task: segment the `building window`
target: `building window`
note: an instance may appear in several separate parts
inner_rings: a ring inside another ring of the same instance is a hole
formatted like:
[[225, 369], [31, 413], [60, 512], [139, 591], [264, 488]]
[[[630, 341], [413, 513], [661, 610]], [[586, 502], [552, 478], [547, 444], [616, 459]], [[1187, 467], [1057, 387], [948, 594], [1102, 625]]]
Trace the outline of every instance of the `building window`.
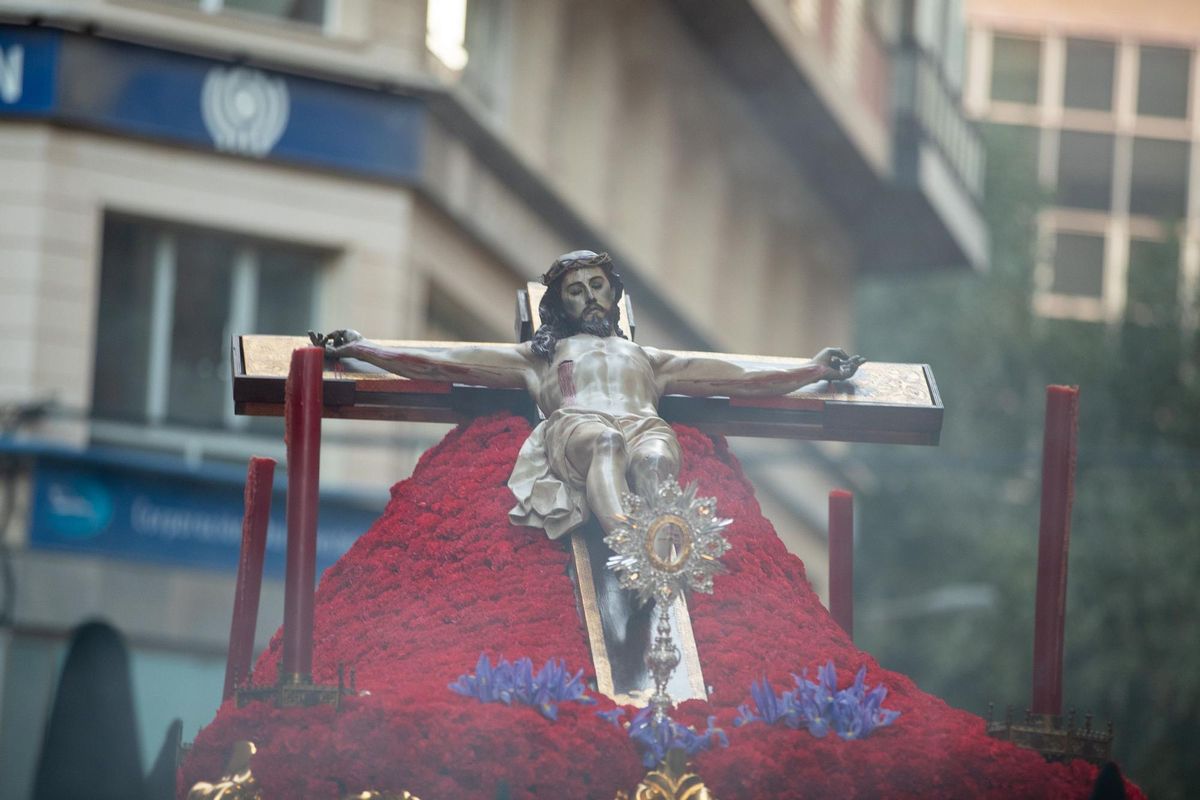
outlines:
[[985, 187], [1012, 186], [1022, 193], [1031, 193], [1037, 190], [1040, 142], [1042, 134], [1041, 130], [1034, 127], [992, 123], [985, 123], [981, 127], [987, 152], [987, 177], [984, 182]]
[[1130, 240], [1127, 280], [1127, 318], [1139, 324], [1156, 325], [1171, 323], [1176, 320], [1178, 307], [1177, 292], [1179, 269], [1179, 249], [1173, 243], [1134, 238]]
[[1041, 44], [1038, 40], [996, 35], [993, 40], [991, 87], [992, 100], [1032, 104], [1037, 104], [1039, 93], [1040, 63]]
[[102, 419], [211, 428], [229, 427], [232, 419], [228, 342], [239, 333], [301, 334], [311, 326], [319, 267], [328, 257], [323, 251], [214, 231], [108, 215], [104, 227], [93, 400], [93, 415]]
[[1191, 52], [1178, 48], [1149, 46], [1142, 45], [1140, 49], [1138, 84], [1137, 111], [1139, 115], [1179, 118], [1187, 117]]
[[272, 18], [287, 20], [314, 25], [320, 27], [326, 25], [326, 16], [327, 4], [326, 0], [191, 0], [207, 13], [218, 13], [228, 10], [245, 12]]
[[451, 80], [457, 79], [490, 111], [502, 115], [507, 107], [512, 40], [513, 10], [510, 0], [428, 0], [426, 7], [426, 49], [445, 67], [451, 71]]
[[1112, 109], [1115, 59], [1115, 45], [1109, 42], [1075, 39], [1068, 39], [1066, 43], [1066, 61], [1064, 83], [1064, 107], [1106, 111]]
[[1187, 142], [1141, 138], [1133, 140], [1132, 161], [1132, 174], [1130, 194], [1130, 213], [1146, 215], [1162, 219], [1180, 219], [1186, 214], [1187, 202], [1187, 186], [1189, 167], [1189, 146]]
[[464, 39], [470, 57], [463, 72], [463, 84], [492, 111], [502, 112], [506, 108], [512, 33], [512, 10], [509, 0], [468, 0], [466, 13]]
[[1060, 232], [1056, 236], [1053, 275], [1051, 290], [1054, 294], [1099, 298], [1103, 296], [1104, 240], [1103, 236]]
[[469, 56], [465, 46], [467, 0], [429, 0], [426, 12], [426, 48], [451, 70], [460, 71], [467, 65]]
[[431, 281], [427, 286], [426, 318], [424, 335], [426, 339], [442, 341], [474, 341], [479, 342], [504, 341], [505, 337], [500, 335], [457, 299], [452, 293], [436, 282]]
[[1114, 139], [1112, 135], [1069, 131], [1064, 131], [1060, 134], [1057, 201], [1060, 205], [1077, 208], [1100, 210], [1109, 210], [1111, 202]]

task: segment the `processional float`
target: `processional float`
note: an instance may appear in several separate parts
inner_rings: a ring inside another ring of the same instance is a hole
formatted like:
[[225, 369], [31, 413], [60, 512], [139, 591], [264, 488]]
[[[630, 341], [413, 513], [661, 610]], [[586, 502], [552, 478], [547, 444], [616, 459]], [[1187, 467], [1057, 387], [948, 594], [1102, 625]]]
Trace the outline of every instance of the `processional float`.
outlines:
[[[288, 469], [288, 556], [283, 658], [276, 687], [251, 687], [247, 681], [254, 620], [258, 577], [238, 572], [239, 604], [235, 611], [226, 686], [242, 702], [270, 697], [280, 706], [339, 701], [346, 686], [324, 687], [311, 684], [312, 615], [320, 418], [338, 418], [455, 423], [503, 410], [537, 420], [538, 412], [526, 391], [407, 379], [351, 359], [329, 360], [303, 337], [241, 336], [233, 340], [234, 400], [237, 414], [287, 417]], [[725, 545], [714, 508], [680, 501], [680, 491], [663, 498], [667, 511], [638, 519], [639, 501], [630, 497], [631, 525], [604, 541], [618, 554], [612, 558], [582, 531], [573, 533], [571, 542], [577, 597], [591, 647], [598, 691], [623, 704], [653, 705], [658, 713], [675, 701], [706, 696], [701, 664], [691, 632], [685, 597], [684, 548], [706, 545], [717, 558]], [[814, 440], [937, 445], [944, 411], [929, 365], [867, 363], [850, 383], [816, 383], [784, 396], [741, 398], [664, 396], [658, 408], [663, 419], [692, 425], [709, 433]], [[1061, 730], [1061, 658], [1065, 587], [1065, 538], [1070, 506], [1069, 486], [1052, 488], [1066, 500], [1057, 503], [1058, 511], [1043, 512], [1043, 537], [1038, 586], [1038, 644], [1035, 648], [1035, 690], [1039, 729]], [[631, 669], [628, 653], [606, 633], [605, 606], [598, 598], [626, 587], [661, 599], [653, 646], [643, 647]], [[848, 633], [852, 625], [852, 497], [844, 491], [830, 496], [831, 612]], [[254, 572], [257, 522], [263, 511], [253, 506], [251, 487], [270, 478], [264, 463], [253, 462], [247, 489], [247, 523], [242, 566]], [[543, 287], [532, 283], [518, 298], [517, 337], [526, 340], [539, 323], [537, 309]], [[804, 360], [718, 353], [722, 359], [748, 365], [799, 366]], [[1052, 445], [1048, 429], [1046, 459], [1074, 462], [1073, 426], [1069, 442]], [[1020, 726], [993, 724], [994, 736], [1022, 741]], [[395, 341], [382, 344], [446, 349], [463, 343]], [[646, 575], [646, 567], [677, 579], [655, 582]], [[625, 299], [625, 317], [632, 331], [632, 310]], [[712, 573], [692, 581], [700, 589]], [[703, 508], [705, 519], [687, 515]], [[676, 662], [684, 669], [672, 678]]]

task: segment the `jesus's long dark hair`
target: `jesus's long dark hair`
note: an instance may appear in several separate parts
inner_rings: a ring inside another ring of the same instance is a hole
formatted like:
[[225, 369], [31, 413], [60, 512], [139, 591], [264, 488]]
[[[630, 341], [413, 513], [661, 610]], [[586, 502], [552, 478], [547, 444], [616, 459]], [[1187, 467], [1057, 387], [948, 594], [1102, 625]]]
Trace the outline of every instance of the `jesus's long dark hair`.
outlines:
[[[533, 335], [531, 342], [532, 352], [552, 362], [558, 340], [573, 335], [582, 331], [627, 338], [620, 326], [620, 301], [623, 296], [623, 283], [608, 254], [582, 250], [560, 256], [542, 279], [548, 287], [539, 305], [539, 313], [542, 324]], [[570, 318], [563, 306], [561, 293], [563, 280], [571, 270], [586, 266], [598, 266], [603, 269], [613, 290], [614, 299], [613, 306], [603, 323], [612, 329], [587, 331], [588, 326]]]

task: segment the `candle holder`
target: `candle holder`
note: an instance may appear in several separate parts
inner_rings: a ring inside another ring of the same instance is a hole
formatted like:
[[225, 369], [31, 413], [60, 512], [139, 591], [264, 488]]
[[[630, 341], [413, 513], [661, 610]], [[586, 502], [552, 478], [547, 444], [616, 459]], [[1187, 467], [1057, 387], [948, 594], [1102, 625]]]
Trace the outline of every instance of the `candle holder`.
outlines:
[[622, 501], [627, 511], [618, 527], [603, 540], [614, 552], [606, 564], [617, 576], [621, 587], [636, 592], [643, 602], [654, 600], [659, 611], [655, 639], [646, 659], [657, 688], [650, 701], [656, 723], [662, 723], [672, 702], [666, 687], [680, 660], [680, 652], [673, 639], [670, 621], [671, 603], [687, 588], [708, 593], [713, 590], [713, 575], [721, 569], [720, 558], [730, 547], [722, 533], [732, 520], [717, 518], [714, 498], [697, 498], [694, 482], [685, 491], [674, 481], [665, 481], [647, 498], [626, 492]]
[[334, 706], [335, 710], [340, 710], [341, 697], [357, 695], [355, 670], [351, 669], [349, 685], [345, 681], [344, 665], [338, 664], [338, 682], [336, 686], [330, 685], [313, 684], [311, 676], [281, 673], [277, 684], [270, 686], [257, 686], [247, 685], [237, 688], [234, 693], [237, 707], [241, 708], [251, 702], [271, 700], [277, 708], [296, 707], [306, 707], [324, 704]]
[[1048, 760], [1061, 761], [1081, 758], [1100, 765], [1110, 760], [1113, 735], [1113, 724], [1108, 722], [1104, 731], [1092, 728], [1092, 714], [1086, 715], [1082, 729], [1076, 725], [1076, 714], [1073, 709], [1064, 717], [1060, 715], [1035, 713], [1027, 709], [1021, 722], [1014, 722], [1012, 716], [1012, 706], [1007, 707], [1004, 721], [992, 721], [994, 706], [989, 704], [987, 731], [989, 736], [1035, 750]]

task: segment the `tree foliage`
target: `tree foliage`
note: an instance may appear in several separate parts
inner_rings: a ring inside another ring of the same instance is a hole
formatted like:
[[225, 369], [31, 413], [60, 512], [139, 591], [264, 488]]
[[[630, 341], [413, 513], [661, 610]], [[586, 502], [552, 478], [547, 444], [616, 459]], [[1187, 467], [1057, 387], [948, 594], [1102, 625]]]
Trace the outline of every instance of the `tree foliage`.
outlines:
[[860, 497], [857, 636], [861, 645], [953, 704], [984, 713], [989, 702], [1024, 709], [1030, 696], [1044, 386], [1049, 383], [1080, 385], [1081, 406], [1076, 494], [1072, 521], [1064, 682], [1067, 706], [1116, 724], [1115, 754], [1131, 775], [1156, 797], [1189, 797], [1200, 782], [1200, 762], [1189, 752], [1200, 733], [1200, 649], [1200, 595], [1193, 584], [1200, 575], [1200, 383], [1197, 379], [1197, 337], [1181, 327], [1176, 242], [1141, 245], [1129, 277], [1129, 313], [1118, 325], [1043, 319], [1032, 313], [1040, 197], [1019, 128], [987, 130], [990, 169], [985, 211], [991, 238], [991, 269], [984, 275], [946, 274], [883, 279], [863, 285], [858, 298], [858, 348], [874, 360], [931, 363], [946, 410], [941, 446], [929, 449], [861, 446], [856, 454], [872, 466], [879, 483]]

